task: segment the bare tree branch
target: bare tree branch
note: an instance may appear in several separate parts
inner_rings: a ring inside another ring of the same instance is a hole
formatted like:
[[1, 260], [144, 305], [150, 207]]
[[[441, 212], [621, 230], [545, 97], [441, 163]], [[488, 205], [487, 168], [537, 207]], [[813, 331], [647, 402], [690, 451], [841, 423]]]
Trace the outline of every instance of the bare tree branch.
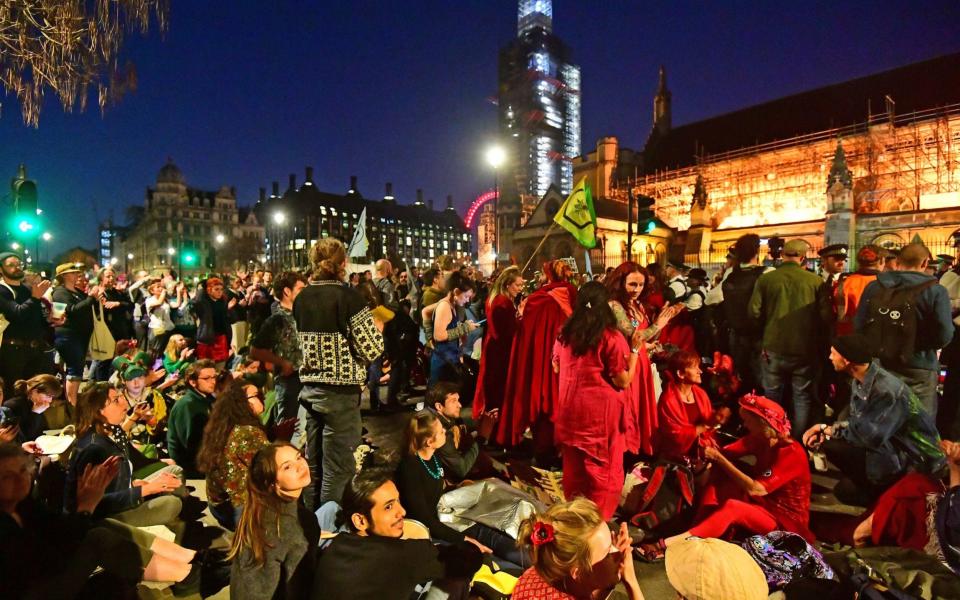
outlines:
[[85, 109], [91, 88], [96, 89], [98, 102], [101, 112], [136, 87], [136, 71], [129, 63], [122, 69], [118, 67], [118, 58], [127, 32], [147, 33], [154, 18], [161, 33], [167, 30], [170, 0], [0, 0], [0, 84], [6, 92], [14, 94], [19, 102], [24, 122], [37, 127], [44, 97], [47, 90], [54, 92], [66, 112], [71, 112], [78, 103], [81, 111]]

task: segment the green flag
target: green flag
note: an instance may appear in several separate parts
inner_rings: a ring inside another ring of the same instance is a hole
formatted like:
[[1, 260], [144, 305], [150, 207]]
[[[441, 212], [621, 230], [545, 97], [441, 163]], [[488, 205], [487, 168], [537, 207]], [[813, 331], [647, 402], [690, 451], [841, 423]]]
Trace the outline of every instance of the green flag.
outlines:
[[596, 247], [596, 215], [590, 189], [583, 176], [555, 216], [554, 221], [566, 230], [583, 246], [588, 249]]

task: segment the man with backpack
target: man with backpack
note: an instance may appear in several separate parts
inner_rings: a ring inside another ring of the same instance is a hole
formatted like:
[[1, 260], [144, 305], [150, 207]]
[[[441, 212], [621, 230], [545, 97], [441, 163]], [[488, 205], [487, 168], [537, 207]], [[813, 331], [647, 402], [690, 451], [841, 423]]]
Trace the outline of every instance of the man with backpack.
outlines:
[[761, 330], [756, 321], [749, 316], [747, 310], [755, 285], [761, 275], [775, 269], [762, 266], [760, 262], [760, 237], [755, 234], [745, 234], [736, 241], [732, 251], [735, 256], [735, 264], [725, 275], [719, 287], [721, 306], [729, 333], [729, 344], [730, 354], [741, 383], [741, 390], [746, 391], [759, 390], [761, 385], [760, 357], [761, 353]]
[[865, 335], [874, 354], [885, 368], [895, 374], [907, 384], [930, 414], [935, 417], [937, 412], [937, 387], [939, 372], [938, 351], [950, 342], [954, 333], [950, 301], [947, 290], [937, 283], [937, 279], [924, 273], [931, 260], [930, 251], [921, 243], [912, 243], [903, 247], [899, 253], [897, 270], [883, 272], [864, 289], [854, 322], [854, 330]]
[[787, 242], [782, 249], [782, 264], [775, 270], [759, 277], [751, 295], [748, 310], [749, 316], [763, 325], [761, 368], [765, 396], [779, 403], [784, 404], [784, 388], [789, 386], [792, 398], [791, 424], [794, 431], [805, 431], [816, 403], [817, 389], [816, 385], [820, 346], [817, 334], [823, 328], [817, 305], [818, 291], [823, 281], [819, 276], [802, 268], [809, 246], [804, 240], [795, 239]]

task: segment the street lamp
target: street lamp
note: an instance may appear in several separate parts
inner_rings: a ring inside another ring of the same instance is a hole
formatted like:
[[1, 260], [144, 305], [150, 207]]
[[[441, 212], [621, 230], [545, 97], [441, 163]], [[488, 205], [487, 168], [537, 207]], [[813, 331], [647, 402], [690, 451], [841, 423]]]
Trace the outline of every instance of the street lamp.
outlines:
[[53, 237], [51, 233], [49, 232], [44, 232], [42, 235], [42, 239], [45, 241], [50, 241]]
[[223, 243], [225, 240], [225, 236], [222, 234], [217, 234], [215, 238], [215, 240], [218, 245]]
[[169, 256], [173, 256], [175, 253], [176, 252], [174, 248], [172, 247], [168, 247], [167, 249], [167, 253]]
[[278, 254], [281, 250], [278, 242], [281, 236], [281, 232], [280, 227], [286, 223], [286, 214], [281, 211], [273, 213], [273, 218], [274, 222], [277, 226], [275, 229], [277, 239], [275, 240], [273, 245], [275, 250], [274, 255], [279, 258], [279, 263], [275, 263], [275, 268], [279, 270], [283, 268], [283, 258], [282, 253]]
[[494, 259], [494, 269], [498, 268], [497, 267], [499, 255], [500, 229], [500, 219], [497, 213], [499, 202], [499, 169], [506, 160], [506, 154], [504, 150], [501, 146], [495, 144], [487, 149], [485, 156], [488, 164], [494, 169], [495, 180], [494, 193], [495, 191], [494, 204], [495, 224], [494, 247], [495, 258]]
[[16, 242], [12, 242], [10, 245], [10, 247], [14, 250], [19, 250], [20, 248], [20, 244]]

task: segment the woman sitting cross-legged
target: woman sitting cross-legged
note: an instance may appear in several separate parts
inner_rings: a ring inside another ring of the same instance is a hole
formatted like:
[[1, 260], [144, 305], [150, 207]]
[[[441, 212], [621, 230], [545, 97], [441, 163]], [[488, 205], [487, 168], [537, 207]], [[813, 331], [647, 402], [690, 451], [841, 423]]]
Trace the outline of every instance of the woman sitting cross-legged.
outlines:
[[231, 598], [235, 600], [247, 600], [280, 599], [291, 600], [307, 598], [312, 588], [320, 530], [316, 516], [305, 508], [300, 500], [301, 492], [310, 484], [311, 478], [306, 459], [295, 447], [284, 441], [261, 448], [254, 456], [249, 469], [244, 509], [238, 525], [229, 557], [233, 559], [230, 578]]
[[[649, 559], [661, 558], [664, 550], [672, 544], [692, 536], [704, 538], [718, 538], [730, 533], [733, 526], [749, 534], [765, 534], [777, 529], [797, 533], [812, 542], [814, 537], [808, 528], [811, 485], [811, 478], [806, 453], [801, 444], [790, 437], [790, 424], [782, 407], [770, 399], [749, 394], [739, 399], [740, 415], [749, 434], [721, 449], [710, 447], [705, 450], [706, 458], [712, 462], [710, 481], [703, 492], [696, 525], [688, 531], [644, 547], [644, 555]], [[752, 468], [732, 461], [745, 456], [755, 456], [756, 462]]]
[[15, 444], [1, 444], [0, 449], [0, 597], [32, 599], [73, 598], [86, 586], [95, 585], [90, 577], [99, 566], [131, 587], [142, 581], [184, 582], [173, 591], [191, 591], [200, 571], [192, 568], [196, 557], [195, 552], [146, 532], [111, 519], [93, 521], [91, 516], [121, 466], [122, 458], [115, 455], [95, 466], [88, 463], [76, 481], [74, 510], [67, 514], [51, 513], [30, 496], [34, 466], [33, 458]]
[[77, 408], [77, 440], [73, 456], [68, 467], [65, 494], [65, 508], [75, 510], [77, 482], [88, 465], [97, 465], [116, 455], [121, 458], [120, 469], [110, 483], [95, 512], [96, 517], [110, 517], [134, 526], [166, 525], [178, 535], [182, 533], [182, 523], [178, 518], [182, 508], [181, 499], [170, 494], [182, 487], [181, 479], [163, 468], [148, 480], [134, 480], [134, 470], [153, 463], [132, 446], [121, 425], [127, 417], [127, 403], [117, 390], [108, 383], [94, 383], [79, 396]]
[[532, 516], [523, 523], [519, 532], [519, 543], [527, 548], [532, 558], [533, 566], [521, 575], [513, 592], [512, 600], [574, 600], [605, 597], [606, 593], [619, 582], [624, 583], [628, 600], [644, 600], [635, 572], [629, 536], [625, 522], [616, 533], [612, 532], [593, 502], [582, 497], [570, 502], [553, 505], [544, 514]]
[[440, 521], [437, 508], [444, 491], [444, 470], [435, 452], [446, 443], [446, 432], [437, 416], [429, 411], [423, 411], [411, 417], [406, 433], [404, 448], [406, 452], [399, 465], [396, 478], [402, 504], [407, 510], [407, 516], [426, 525], [433, 540], [455, 544], [463, 542], [472, 543], [485, 553], [492, 553], [503, 561], [507, 561], [520, 568], [529, 562], [511, 537], [490, 527], [476, 523], [461, 533]]
[[197, 458], [198, 469], [206, 475], [208, 502], [213, 515], [221, 525], [230, 530], [234, 530], [240, 517], [246, 496], [248, 468], [255, 454], [270, 443], [259, 419], [265, 408], [258, 387], [242, 380], [233, 380], [218, 397], [204, 430], [203, 438]]

